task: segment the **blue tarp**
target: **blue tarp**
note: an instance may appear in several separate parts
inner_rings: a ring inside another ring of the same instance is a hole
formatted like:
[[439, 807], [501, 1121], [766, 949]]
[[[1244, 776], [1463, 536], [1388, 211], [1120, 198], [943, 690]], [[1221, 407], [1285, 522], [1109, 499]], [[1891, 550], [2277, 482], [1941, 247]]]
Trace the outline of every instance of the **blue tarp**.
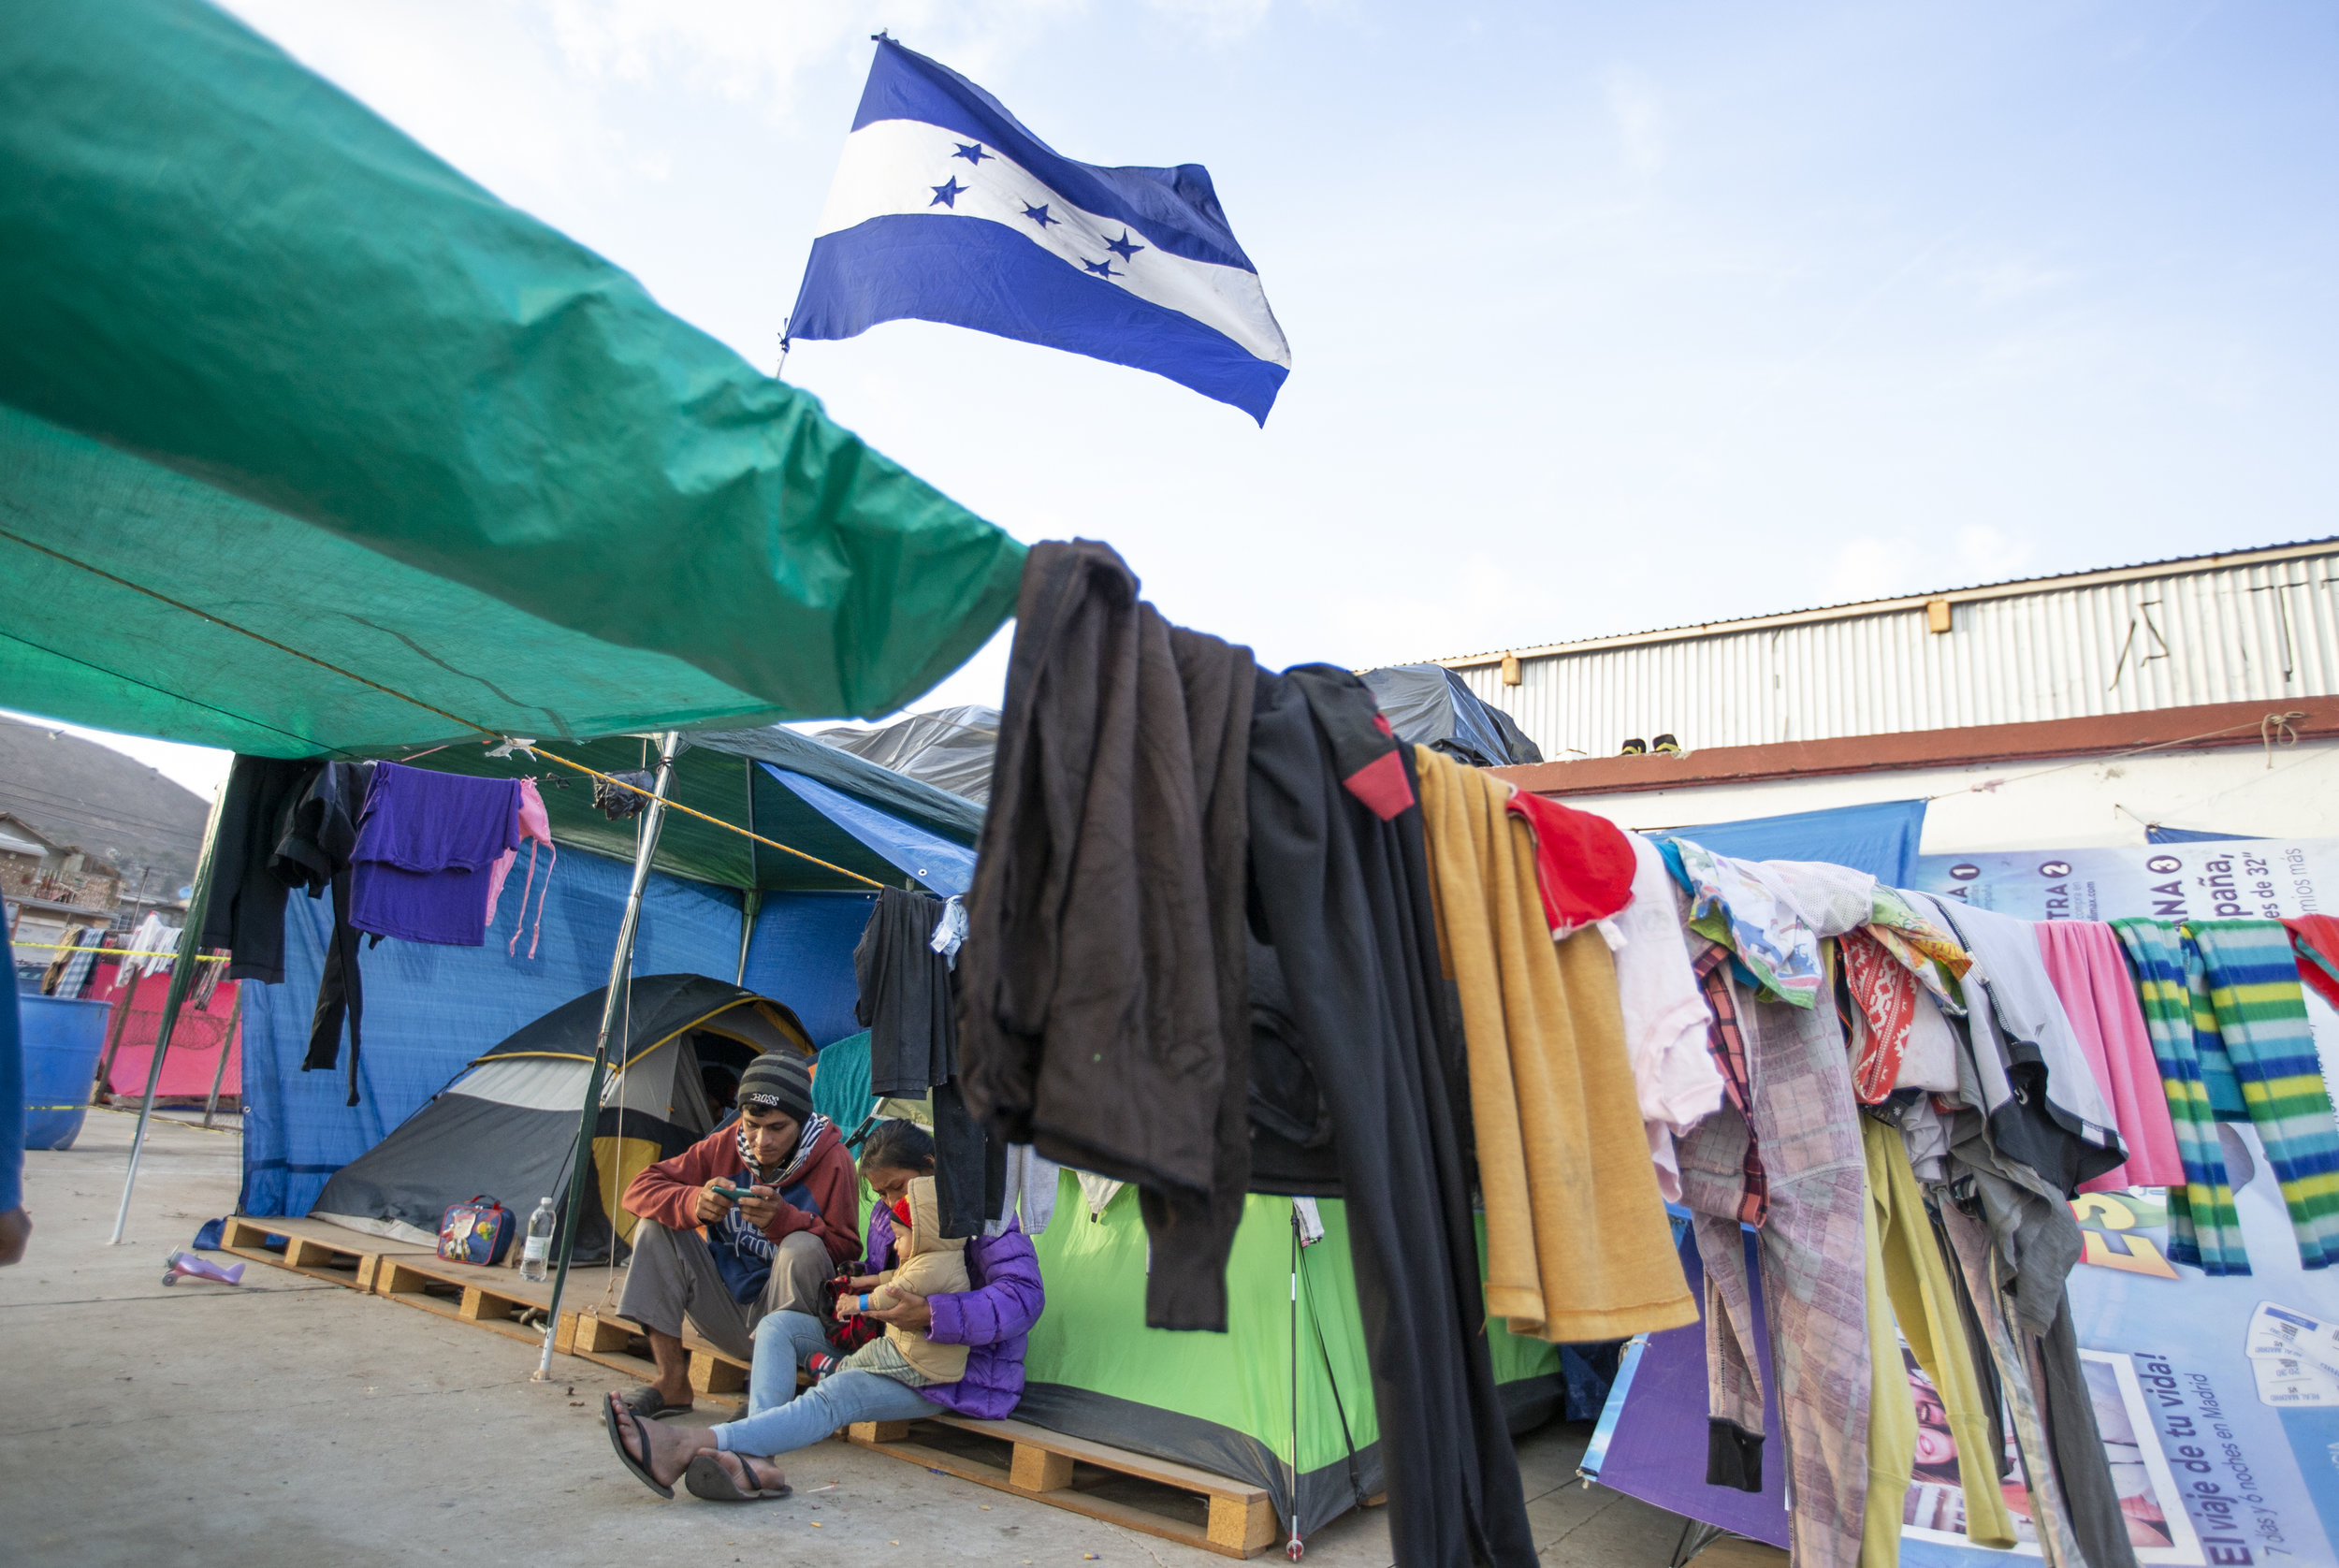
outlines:
[[1750, 861], [1777, 860], [1827, 862], [1868, 872], [1890, 886], [1908, 887], [1913, 882], [1927, 802], [1921, 799], [1881, 803], [1703, 825], [1665, 829], [1651, 835], [1684, 837], [1716, 853]]
[[[361, 952], [365, 1004], [359, 1068], [360, 1104], [346, 1106], [346, 1042], [341, 1067], [301, 1072], [331, 922], [330, 901], [295, 896], [286, 910], [284, 984], [246, 983], [242, 1028], [245, 1128], [243, 1212], [265, 1215], [304, 1213], [333, 1171], [371, 1147], [482, 1053], [524, 1024], [591, 988], [605, 984], [631, 873], [625, 864], [571, 849], [549, 876], [538, 955], [531, 961], [525, 934], [515, 955], [505, 953], [518, 890], [508, 889], [485, 947], [474, 949], [389, 940]], [[636, 973], [697, 972], [728, 979], [736, 966], [740, 893], [653, 873], [646, 892], [636, 946]]]
[[875, 894], [855, 893], [806, 893], [777, 894], [766, 893], [759, 911], [741, 983], [748, 988], [787, 1002], [795, 1011], [816, 1046], [824, 1046], [862, 1028], [853, 1012], [858, 995], [851, 954], [868, 920]]
[[[245, 1213], [301, 1215], [334, 1171], [371, 1147], [492, 1044], [583, 992], [605, 984], [631, 867], [570, 845], [551, 876], [537, 958], [504, 951], [517, 893], [506, 893], [499, 928], [479, 950], [390, 941], [361, 955], [366, 1002], [358, 1106], [346, 1106], [346, 1070], [300, 1072], [330, 924], [328, 903], [295, 898], [287, 914], [285, 984], [247, 986], [244, 1015]], [[856, 1032], [853, 951], [868, 918], [873, 893], [766, 891], [761, 902], [740, 983], [792, 1008], [818, 1046]], [[688, 972], [729, 980], [738, 969], [740, 893], [653, 871], [648, 884], [633, 963], [636, 974]], [[945, 895], [970, 885], [974, 852], [925, 826], [798, 771], [756, 759], [774, 779], [903, 873]], [[762, 748], [795, 746], [815, 763], [899, 786], [907, 805], [925, 797], [980, 819], [978, 808], [893, 778], [872, 766], [777, 730], [754, 737]]]
[[839, 827], [924, 886], [943, 895], [963, 894], [971, 885], [975, 855], [971, 849], [800, 773], [768, 762], [761, 763], [766, 772]]

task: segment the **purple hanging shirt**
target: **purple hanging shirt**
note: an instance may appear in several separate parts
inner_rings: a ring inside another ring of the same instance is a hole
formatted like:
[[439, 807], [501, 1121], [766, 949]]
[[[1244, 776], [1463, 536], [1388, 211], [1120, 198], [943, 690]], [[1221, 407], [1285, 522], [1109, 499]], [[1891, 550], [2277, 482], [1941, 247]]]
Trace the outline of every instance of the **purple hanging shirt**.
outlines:
[[499, 857], [518, 845], [519, 782], [448, 775], [385, 762], [376, 764], [354, 849], [350, 923], [358, 930], [414, 941], [474, 947], [483, 945], [490, 867]]

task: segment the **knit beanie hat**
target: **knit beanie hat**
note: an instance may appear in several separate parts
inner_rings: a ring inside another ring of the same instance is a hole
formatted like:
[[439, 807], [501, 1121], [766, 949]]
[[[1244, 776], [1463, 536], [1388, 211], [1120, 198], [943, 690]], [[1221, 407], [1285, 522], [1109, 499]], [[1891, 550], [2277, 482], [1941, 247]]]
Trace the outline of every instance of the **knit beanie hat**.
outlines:
[[783, 1053], [765, 1053], [749, 1065], [742, 1075], [735, 1100], [743, 1110], [749, 1107], [779, 1111], [801, 1124], [809, 1121], [813, 1108], [810, 1071], [806, 1061]]

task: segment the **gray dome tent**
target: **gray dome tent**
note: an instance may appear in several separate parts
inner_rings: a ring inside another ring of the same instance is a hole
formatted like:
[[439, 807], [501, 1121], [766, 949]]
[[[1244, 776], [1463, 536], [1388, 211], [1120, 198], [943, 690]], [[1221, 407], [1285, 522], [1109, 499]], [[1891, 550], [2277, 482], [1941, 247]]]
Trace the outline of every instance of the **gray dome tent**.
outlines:
[[1540, 750], [1508, 714], [1479, 698], [1456, 672], [1435, 663], [1376, 668], [1361, 674], [1400, 741], [1427, 746], [1474, 766], [1486, 767], [1543, 762]]
[[[420, 1244], [432, 1244], [443, 1210], [480, 1193], [498, 1198], [524, 1223], [539, 1197], [564, 1194], [605, 996], [598, 986], [544, 1015], [488, 1050], [379, 1143], [333, 1175], [312, 1207], [314, 1216], [367, 1233]], [[810, 1057], [812, 1043], [792, 1009], [738, 986], [696, 974], [668, 974], [634, 980], [623, 1052], [614, 1054], [594, 1139], [595, 1171], [574, 1256], [583, 1260], [608, 1256], [616, 1198], [637, 1171], [689, 1146], [719, 1125], [729, 1109], [729, 1089], [755, 1055], [779, 1049]], [[630, 1234], [632, 1217], [617, 1213], [619, 1241]]]

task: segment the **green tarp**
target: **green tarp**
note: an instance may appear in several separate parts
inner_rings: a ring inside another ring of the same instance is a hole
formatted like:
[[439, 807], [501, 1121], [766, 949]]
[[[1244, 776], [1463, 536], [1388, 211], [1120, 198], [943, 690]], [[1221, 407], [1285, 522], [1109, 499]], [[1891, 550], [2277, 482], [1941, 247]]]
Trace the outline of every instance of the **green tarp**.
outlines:
[[[1250, 1196], [1227, 1269], [1228, 1330], [1226, 1334], [1170, 1332], [1143, 1327], [1148, 1245], [1134, 1190], [1125, 1189], [1093, 1220], [1074, 1175], [1065, 1172], [1052, 1225], [1035, 1241], [1048, 1297], [1046, 1310], [1028, 1339], [1027, 1390], [1016, 1418], [1253, 1482], [1268, 1489], [1287, 1522], [1294, 1418], [1291, 1198]], [[1307, 1532], [1385, 1489], [1376, 1415], [1342, 1200], [1318, 1202], [1325, 1235], [1300, 1253], [1298, 1318], [1298, 1461], [1301, 1524]], [[1512, 1336], [1498, 1322], [1489, 1348], [1515, 1429], [1541, 1422], [1563, 1402], [1558, 1347]]]
[[12, 705], [82, 723], [275, 756], [377, 751], [490, 731], [547, 737], [891, 712], [960, 664], [1011, 613], [1022, 547], [827, 420], [817, 403], [661, 310], [632, 277], [475, 185], [240, 23], [196, 0], [80, 0], [0, 11], [0, 689]]
[[[669, 798], [678, 803], [886, 885], [903, 886], [905, 873], [754, 763], [766, 761], [811, 777], [864, 804], [959, 844], [971, 846], [980, 833], [982, 808], [782, 728], [694, 733], [677, 761]], [[869, 891], [867, 883], [750, 840], [680, 811], [669, 811], [664, 818], [654, 864], [672, 875], [726, 886], [777, 891]], [[557, 841], [630, 862], [634, 856], [638, 818], [610, 820], [591, 806], [593, 779], [520, 754], [497, 759], [470, 742], [414, 759], [420, 768], [493, 777], [536, 777]], [[607, 774], [653, 766], [657, 748], [637, 737], [612, 737], [582, 744], [546, 744], [544, 748]]]

